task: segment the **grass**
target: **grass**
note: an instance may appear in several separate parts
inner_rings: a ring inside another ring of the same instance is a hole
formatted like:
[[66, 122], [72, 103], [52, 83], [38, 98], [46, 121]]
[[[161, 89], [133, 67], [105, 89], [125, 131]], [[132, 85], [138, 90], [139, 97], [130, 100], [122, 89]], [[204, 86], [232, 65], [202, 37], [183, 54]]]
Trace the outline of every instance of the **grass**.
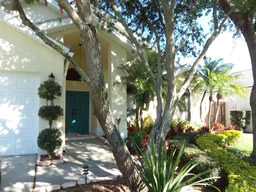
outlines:
[[228, 151], [235, 153], [235, 154], [240, 153], [244, 153], [246, 156], [251, 154], [251, 153], [253, 149], [253, 139], [251, 134], [243, 134], [239, 141], [234, 145], [229, 148]]
[[250, 156], [252, 152], [253, 148], [253, 139], [252, 134], [243, 134], [239, 141], [235, 144], [229, 148], [227, 150], [233, 153], [237, 156], [244, 160], [245, 161], [249, 162], [252, 166], [256, 166], [256, 158], [253, 158]]

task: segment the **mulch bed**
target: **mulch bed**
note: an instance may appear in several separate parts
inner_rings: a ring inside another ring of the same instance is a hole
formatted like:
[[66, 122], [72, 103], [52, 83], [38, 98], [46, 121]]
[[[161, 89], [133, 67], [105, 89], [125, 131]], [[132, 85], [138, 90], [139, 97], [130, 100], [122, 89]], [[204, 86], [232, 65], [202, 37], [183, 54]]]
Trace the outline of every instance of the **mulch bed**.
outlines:
[[131, 192], [124, 178], [116, 178], [118, 179], [103, 181], [92, 183], [87, 184], [66, 189], [64, 189], [53, 191], [56, 192]]
[[60, 155], [55, 156], [51, 157], [48, 155], [41, 155], [40, 157], [40, 161], [54, 160], [59, 160], [60, 159]]

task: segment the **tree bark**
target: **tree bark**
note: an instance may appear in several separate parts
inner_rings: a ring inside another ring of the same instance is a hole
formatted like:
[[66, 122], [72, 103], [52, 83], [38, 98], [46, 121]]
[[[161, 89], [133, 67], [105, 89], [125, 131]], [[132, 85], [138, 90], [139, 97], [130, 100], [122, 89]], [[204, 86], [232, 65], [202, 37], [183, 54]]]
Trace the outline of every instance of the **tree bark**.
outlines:
[[113, 123], [111, 116], [110, 107], [107, 98], [107, 91], [105, 87], [105, 82], [104, 77], [102, 60], [100, 50], [100, 46], [96, 29], [96, 27], [89, 25], [90, 30], [85, 30], [81, 32], [81, 37], [85, 51], [86, 58], [86, 62], [88, 66], [90, 80], [89, 84], [91, 97], [95, 114], [109, 142], [111, 146], [112, 151], [119, 169], [123, 175], [128, 181], [132, 191], [141, 191], [143, 187], [142, 181], [129, 152], [116, 127]]
[[217, 102], [216, 111], [214, 115], [214, 122], [213, 120], [214, 124], [217, 120], [219, 112], [220, 104], [220, 100], [222, 97], [218, 92], [217, 97]]
[[204, 91], [202, 98], [200, 102], [200, 119], [203, 123], [202, 114], [202, 106], [206, 93], [206, 91]]
[[208, 126], [210, 130], [211, 128], [211, 112], [212, 98], [212, 94], [210, 94], [209, 99], [209, 105], [208, 118]]
[[[90, 81], [85, 74], [84, 76], [89, 84], [91, 97], [95, 114], [103, 130], [106, 135], [108, 140], [111, 145], [111, 149], [116, 160], [118, 166], [120, 170], [123, 175], [128, 181], [132, 191], [138, 192], [145, 189], [138, 171], [135, 166], [131, 156], [124, 142], [121, 137], [119, 132], [113, 122], [111, 116], [110, 107], [107, 100], [107, 91], [105, 87], [105, 82], [103, 72], [103, 67], [101, 55], [100, 50], [100, 46], [96, 29], [91, 20], [92, 16], [90, 5], [90, 1], [86, 0], [79, 2], [81, 6], [78, 10], [78, 13], [74, 11], [67, 1], [58, 0], [58, 2], [63, 9], [67, 12], [70, 17], [77, 26], [81, 33], [81, 37], [82, 43], [85, 49], [86, 60], [88, 67], [89, 71]], [[66, 53], [62, 53], [62, 50], [58, 51], [59, 47], [52, 41], [41, 31], [27, 18], [19, 1], [20, 0], [14, 0], [15, 5], [17, 10], [19, 11], [20, 17], [22, 20], [23, 24], [29, 27], [47, 44], [64, 56], [72, 63], [73, 60]], [[84, 74], [83, 71], [78, 73]]]
[[191, 122], [191, 93], [189, 89], [187, 89], [187, 94], [188, 92], [187, 97], [188, 100], [187, 105], [187, 112], [188, 114], [187, 121]]
[[[256, 157], [256, 87], [255, 83], [256, 77], [256, 32], [254, 28], [255, 22], [253, 18], [254, 18], [254, 12], [251, 10], [255, 9], [256, 4], [256, 0], [253, 5], [255, 6], [248, 7], [247, 11], [243, 12], [243, 10], [236, 9], [235, 12], [231, 13], [229, 17], [240, 31], [241, 31], [246, 41], [250, 56], [251, 60], [253, 75], [254, 82], [253, 85], [250, 98], [250, 103], [252, 111], [253, 134], [253, 151], [251, 155], [251, 156]], [[226, 13], [230, 11], [234, 5], [232, 4], [230, 0], [220, 0], [219, 2], [221, 7], [224, 11]]]

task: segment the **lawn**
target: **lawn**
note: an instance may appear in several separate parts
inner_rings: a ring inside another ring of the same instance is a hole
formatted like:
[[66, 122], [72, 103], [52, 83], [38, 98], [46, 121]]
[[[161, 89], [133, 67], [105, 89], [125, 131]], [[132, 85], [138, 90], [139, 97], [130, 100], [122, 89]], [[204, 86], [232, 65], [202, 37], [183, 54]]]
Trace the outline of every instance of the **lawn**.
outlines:
[[252, 134], [243, 134], [239, 141], [231, 147], [228, 149], [231, 153], [232, 152], [236, 154], [240, 154], [241, 153], [245, 155], [245, 156], [249, 156], [251, 153], [253, 149], [253, 139]]

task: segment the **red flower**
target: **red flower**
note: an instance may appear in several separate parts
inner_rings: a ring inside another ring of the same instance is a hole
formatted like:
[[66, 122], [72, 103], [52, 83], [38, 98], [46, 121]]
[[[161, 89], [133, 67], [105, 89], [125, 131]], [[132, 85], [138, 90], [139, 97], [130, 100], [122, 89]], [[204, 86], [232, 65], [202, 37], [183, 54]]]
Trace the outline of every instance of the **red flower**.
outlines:
[[178, 124], [177, 127], [177, 131], [180, 133], [184, 133], [184, 126], [183, 126], [180, 124]]
[[204, 126], [199, 129], [205, 132], [209, 132], [210, 131], [208, 126]]
[[231, 125], [226, 127], [225, 130], [234, 130], [235, 128], [235, 126], [231, 124]]
[[212, 127], [213, 125], [213, 130], [217, 132], [221, 132], [225, 130], [225, 126], [222, 124], [218, 122], [217, 122], [213, 123]]
[[142, 143], [142, 147], [144, 150], [148, 147], [147, 146], [149, 135], [147, 135], [143, 138]]
[[131, 125], [131, 126], [127, 128], [128, 132], [131, 132], [136, 131], [136, 127], [133, 125]]

